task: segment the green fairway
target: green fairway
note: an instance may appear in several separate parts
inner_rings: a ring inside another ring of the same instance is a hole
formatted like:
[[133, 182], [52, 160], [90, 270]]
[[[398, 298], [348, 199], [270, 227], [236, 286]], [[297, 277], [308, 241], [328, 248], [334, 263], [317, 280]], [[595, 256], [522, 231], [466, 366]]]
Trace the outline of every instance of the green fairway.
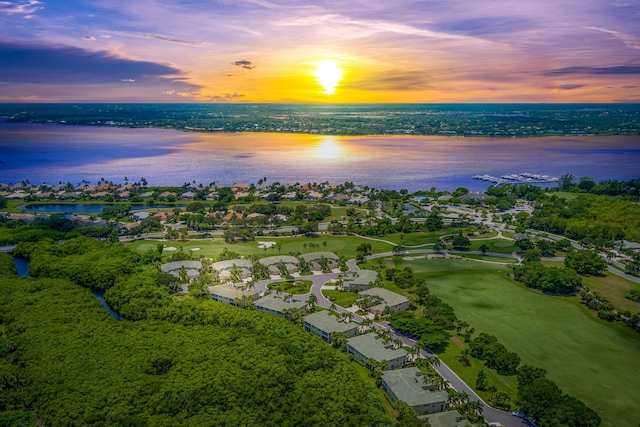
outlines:
[[[182, 241], [178, 240], [168, 241], [144, 240], [130, 243], [129, 247], [143, 252], [149, 249], [155, 249], [158, 243], [163, 243], [166, 248], [182, 248], [186, 251], [192, 251], [195, 257], [202, 257], [215, 258], [225, 249], [239, 253], [241, 256], [254, 255], [261, 257], [284, 255], [292, 253], [308, 253], [318, 251], [326, 251], [342, 255], [349, 259], [357, 255], [356, 247], [363, 243], [370, 243], [372, 247], [372, 252], [384, 252], [392, 250], [392, 246], [386, 243], [354, 236], [322, 236], [310, 238], [300, 237], [290, 237], [282, 238], [263, 236], [257, 238], [253, 241], [238, 243], [227, 243], [220, 239], [210, 239]], [[259, 248], [260, 242], [274, 242], [277, 244], [267, 249]], [[164, 250], [164, 256], [170, 256], [173, 251]], [[309, 247], [310, 242], [319, 245], [315, 248]]]
[[468, 254], [457, 252], [453, 255], [470, 259], [477, 260], [486, 261], [509, 264], [510, 263], [518, 263], [518, 260], [515, 258], [511, 258], [494, 256], [477, 254]]
[[640, 358], [640, 336], [622, 325], [607, 323], [596, 318], [594, 314], [579, 304], [579, 298], [551, 297], [520, 286], [506, 277], [507, 268], [490, 264], [456, 260], [421, 260], [403, 262], [426, 279], [432, 292], [454, 307], [457, 316], [471, 325], [479, 332], [486, 332], [494, 335], [510, 350], [518, 353], [523, 363], [541, 367], [548, 371], [548, 377], [557, 383], [563, 390], [580, 399], [599, 413], [605, 426], [636, 426], [640, 415], [640, 369], [637, 362]]
[[470, 250], [479, 251], [481, 246], [485, 245], [489, 247], [488, 252], [493, 252], [497, 253], [510, 254], [514, 251], [519, 249], [515, 246], [514, 241], [505, 239], [495, 238], [497, 239], [481, 240], [471, 240]]

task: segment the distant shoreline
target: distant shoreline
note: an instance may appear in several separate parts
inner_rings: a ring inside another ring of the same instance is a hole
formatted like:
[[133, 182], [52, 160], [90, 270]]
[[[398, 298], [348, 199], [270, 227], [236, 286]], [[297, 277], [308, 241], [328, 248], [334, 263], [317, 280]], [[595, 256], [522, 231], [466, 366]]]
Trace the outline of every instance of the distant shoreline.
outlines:
[[640, 135], [640, 104], [125, 104], [84, 104], [80, 103], [50, 104], [8, 104], [0, 104], [0, 115], [9, 123], [33, 123], [132, 128], [174, 129], [186, 132], [209, 133], [270, 133], [338, 136], [411, 136], [451, 136], [481, 138], [520, 138], [543, 137]]

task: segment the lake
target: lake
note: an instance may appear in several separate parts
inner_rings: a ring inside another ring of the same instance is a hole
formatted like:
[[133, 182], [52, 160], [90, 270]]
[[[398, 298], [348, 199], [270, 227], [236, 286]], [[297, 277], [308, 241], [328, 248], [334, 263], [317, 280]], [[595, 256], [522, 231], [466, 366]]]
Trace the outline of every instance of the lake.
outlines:
[[[105, 206], [117, 206], [119, 205], [97, 204], [85, 204], [79, 203], [77, 204], [51, 204], [29, 205], [22, 205], [17, 207], [16, 209], [31, 213], [60, 213], [83, 214], [100, 214]], [[184, 208], [188, 205], [185, 204], [169, 204], [137, 205], [131, 205], [131, 212], [143, 210], [152, 209]]]
[[348, 181], [377, 188], [419, 190], [435, 187], [439, 190], [453, 190], [460, 186], [475, 190], [485, 190], [489, 183], [472, 179], [474, 175], [487, 174], [497, 176], [524, 172], [554, 176], [572, 172], [576, 177], [589, 176], [597, 180], [626, 180], [640, 177], [640, 136], [583, 136], [516, 138], [472, 138], [441, 136], [337, 136], [261, 133], [204, 133], [159, 129], [139, 129], [8, 123], [0, 122], [0, 183], [17, 183], [25, 179], [37, 184], [80, 183], [83, 179], [94, 183], [103, 178], [120, 184], [126, 177], [133, 181], [144, 177], [151, 186], [180, 185], [191, 182], [230, 185], [236, 182], [254, 183], [265, 176], [269, 182], [293, 183], [322, 182], [342, 183]]

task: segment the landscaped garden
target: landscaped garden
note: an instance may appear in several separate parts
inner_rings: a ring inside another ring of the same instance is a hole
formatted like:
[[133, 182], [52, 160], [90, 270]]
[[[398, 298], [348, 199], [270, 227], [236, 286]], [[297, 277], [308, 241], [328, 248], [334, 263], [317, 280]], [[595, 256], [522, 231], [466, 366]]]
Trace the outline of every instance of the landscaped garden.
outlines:
[[312, 285], [312, 281], [308, 280], [288, 280], [269, 284], [268, 288], [272, 290], [298, 295], [305, 294], [309, 293]]

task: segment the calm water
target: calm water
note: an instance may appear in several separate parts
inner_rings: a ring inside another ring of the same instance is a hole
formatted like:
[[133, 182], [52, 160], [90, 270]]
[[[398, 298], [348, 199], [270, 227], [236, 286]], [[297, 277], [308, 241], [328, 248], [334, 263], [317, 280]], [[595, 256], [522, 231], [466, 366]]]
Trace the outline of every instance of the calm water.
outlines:
[[368, 136], [362, 137], [240, 133], [189, 133], [172, 130], [86, 127], [0, 123], [0, 183], [16, 183], [27, 179], [34, 183], [80, 182], [84, 179], [94, 183], [102, 178], [121, 183], [126, 176], [133, 181], [145, 177], [150, 185], [181, 185], [188, 182], [230, 184], [237, 182], [253, 183], [266, 176], [269, 182], [352, 182], [381, 188], [417, 190], [435, 187], [440, 190], [452, 190], [461, 185], [476, 191], [485, 189], [488, 183], [471, 179], [476, 174], [500, 175], [525, 172], [558, 176], [564, 173], [573, 173], [576, 177], [590, 176], [598, 180], [614, 179], [623, 180], [640, 177], [640, 136], [552, 137], [517, 139], [446, 137], [430, 136]]
[[[86, 204], [78, 203], [76, 204], [58, 204], [36, 205], [25, 205], [19, 206], [15, 209], [26, 211], [24, 212], [49, 213], [60, 213], [83, 214], [100, 214], [105, 206], [113, 206], [115, 205], [99, 204]], [[133, 211], [137, 211], [149, 209], [183, 208], [188, 205], [185, 204], [155, 204], [151, 205], [130, 205]]]

